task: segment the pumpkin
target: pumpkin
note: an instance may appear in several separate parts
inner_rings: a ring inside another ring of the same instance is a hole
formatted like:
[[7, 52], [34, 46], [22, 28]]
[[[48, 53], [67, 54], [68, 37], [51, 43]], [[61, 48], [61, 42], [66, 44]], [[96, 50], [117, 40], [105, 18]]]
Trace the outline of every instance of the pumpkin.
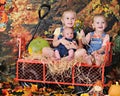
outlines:
[[120, 96], [120, 86], [117, 81], [116, 84], [111, 85], [108, 91], [109, 96]]
[[99, 80], [97, 80], [94, 85], [93, 87], [94, 91], [99, 92], [103, 91], [103, 85], [101, 81]]

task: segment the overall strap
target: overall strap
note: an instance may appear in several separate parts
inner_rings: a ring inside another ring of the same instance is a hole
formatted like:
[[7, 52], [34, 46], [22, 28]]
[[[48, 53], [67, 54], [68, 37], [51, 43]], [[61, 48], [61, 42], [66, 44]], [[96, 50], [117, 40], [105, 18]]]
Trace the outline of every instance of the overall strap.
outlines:
[[[103, 40], [106, 34], [107, 33], [103, 33], [102, 36], [102, 37], [99, 38]], [[90, 32], [90, 33], [91, 38], [94, 34], [94, 32]]]
[[64, 29], [63, 30], [63, 26], [61, 26], [60, 31], [60, 33], [62, 33]]

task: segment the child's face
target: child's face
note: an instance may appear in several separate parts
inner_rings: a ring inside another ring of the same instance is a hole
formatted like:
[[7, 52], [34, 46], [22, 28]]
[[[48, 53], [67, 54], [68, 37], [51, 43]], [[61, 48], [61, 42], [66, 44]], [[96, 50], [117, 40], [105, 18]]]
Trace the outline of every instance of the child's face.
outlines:
[[76, 14], [73, 12], [65, 12], [63, 15], [62, 19], [61, 20], [65, 28], [66, 27], [73, 27], [74, 25], [74, 23], [76, 19]]
[[71, 29], [64, 29], [63, 34], [64, 37], [69, 39], [73, 39], [74, 35], [73, 30]]
[[97, 31], [103, 32], [105, 30], [106, 26], [106, 21], [104, 17], [100, 16], [96, 16], [95, 18], [94, 16], [93, 26], [96, 32]]

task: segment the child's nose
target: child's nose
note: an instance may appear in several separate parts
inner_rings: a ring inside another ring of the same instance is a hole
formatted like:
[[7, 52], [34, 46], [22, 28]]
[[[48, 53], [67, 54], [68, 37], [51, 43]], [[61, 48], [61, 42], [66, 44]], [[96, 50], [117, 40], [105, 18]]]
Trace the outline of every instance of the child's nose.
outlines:
[[72, 19], [69, 20], [72, 22]]
[[99, 25], [101, 28], [102, 24], [102, 23], [100, 23]]

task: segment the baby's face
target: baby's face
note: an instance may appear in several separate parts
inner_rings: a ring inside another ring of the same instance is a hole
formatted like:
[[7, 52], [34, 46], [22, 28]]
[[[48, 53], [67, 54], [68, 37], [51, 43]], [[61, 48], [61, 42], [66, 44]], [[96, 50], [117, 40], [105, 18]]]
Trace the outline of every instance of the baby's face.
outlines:
[[73, 39], [74, 35], [73, 30], [69, 29], [65, 29], [63, 33], [64, 37], [69, 39]]

